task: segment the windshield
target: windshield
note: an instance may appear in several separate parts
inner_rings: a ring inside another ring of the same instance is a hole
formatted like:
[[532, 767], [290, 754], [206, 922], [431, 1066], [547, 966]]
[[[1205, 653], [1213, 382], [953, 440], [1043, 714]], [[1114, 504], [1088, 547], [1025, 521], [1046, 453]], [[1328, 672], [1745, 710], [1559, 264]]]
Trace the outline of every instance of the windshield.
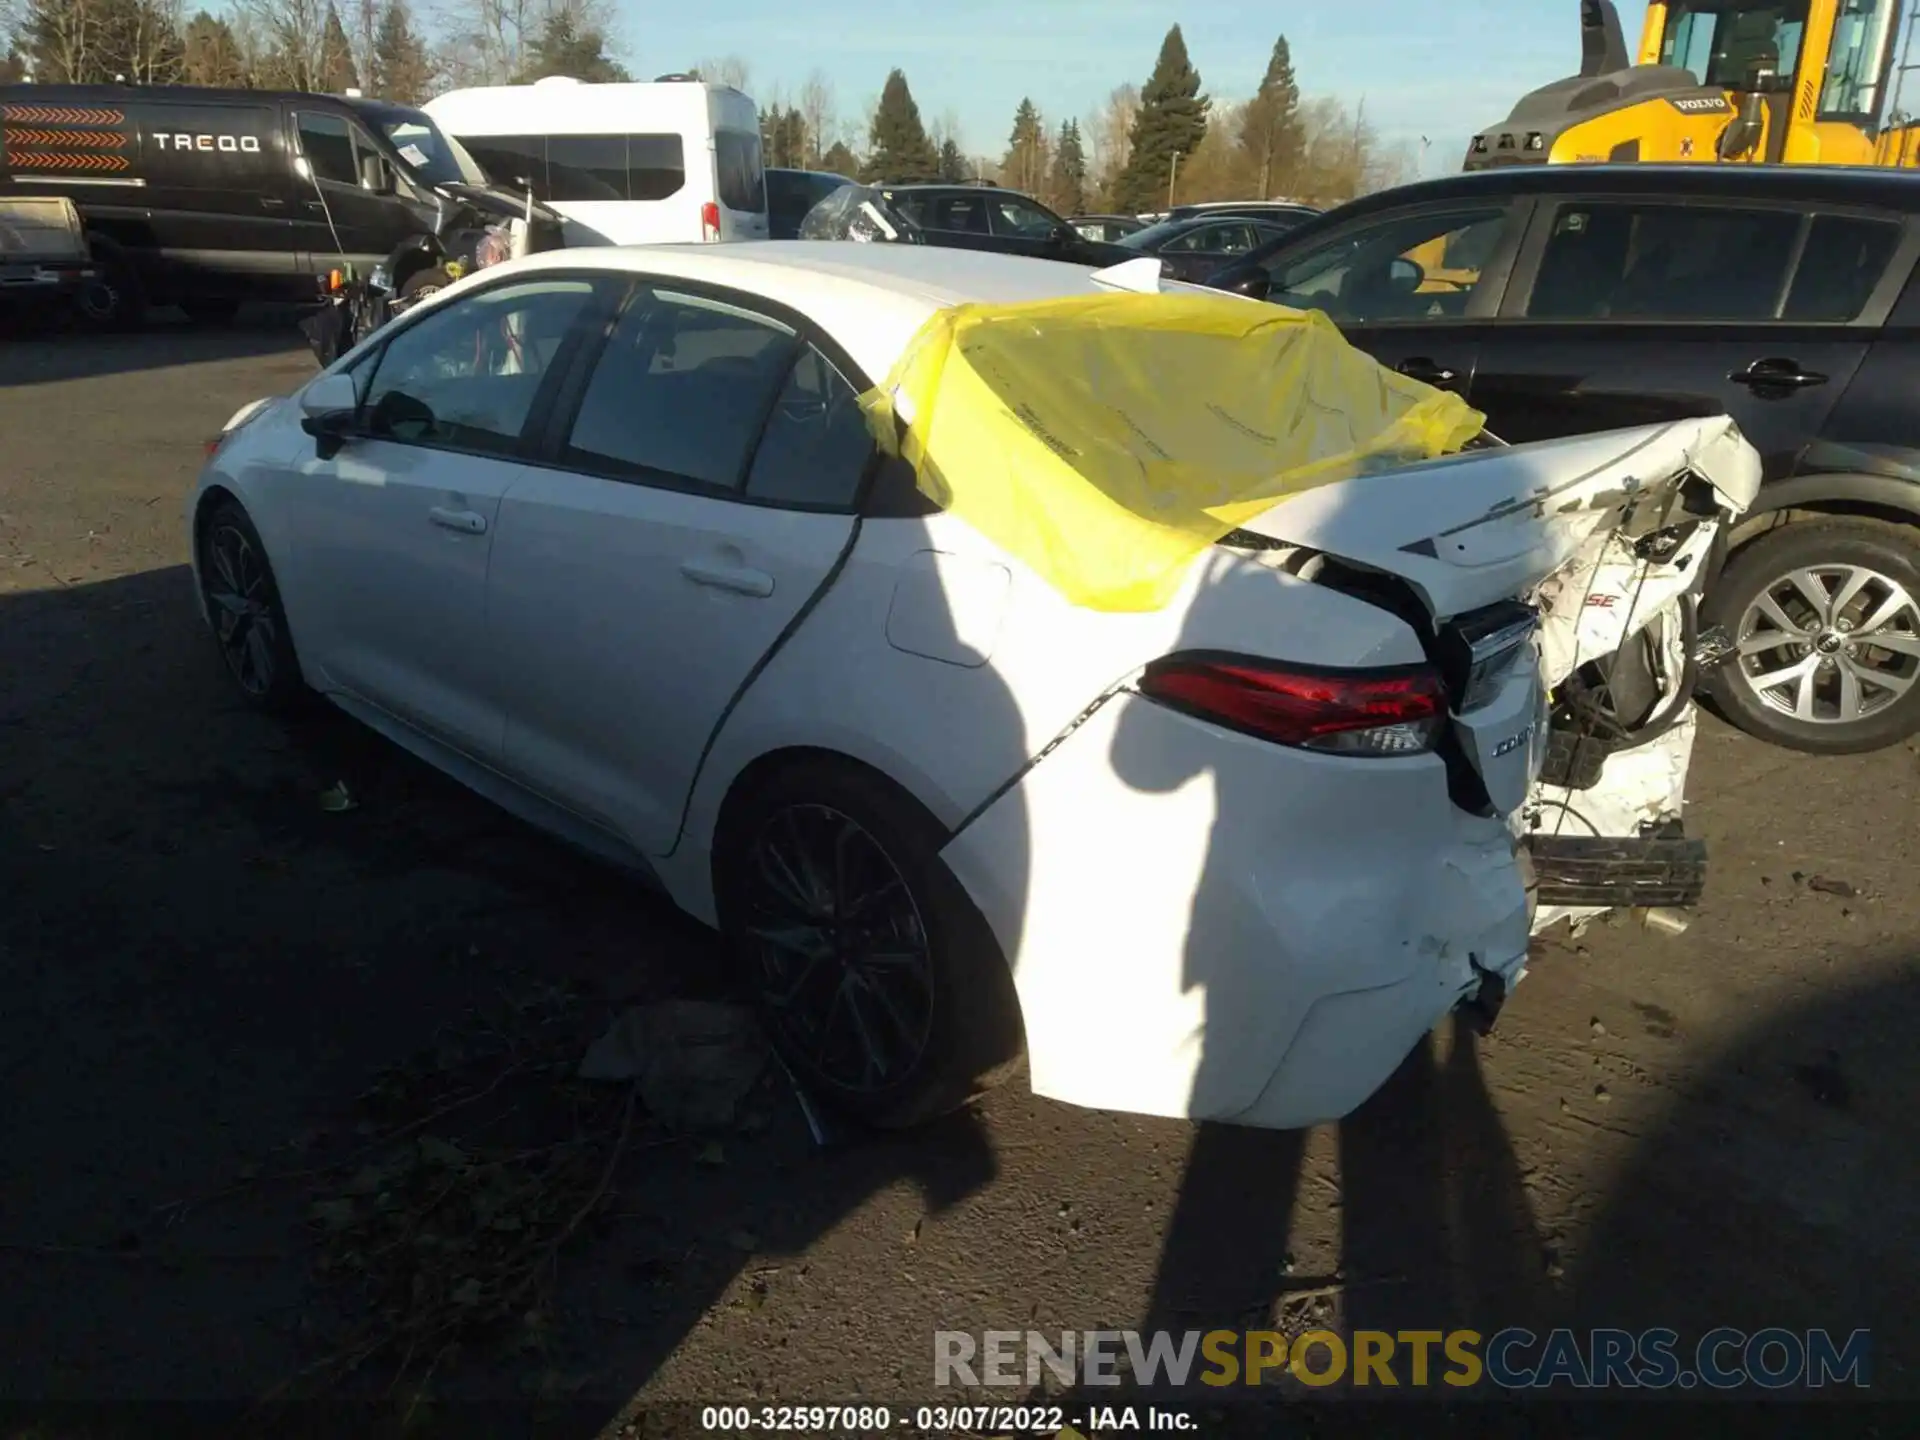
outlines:
[[490, 183], [486, 173], [455, 139], [441, 131], [425, 113], [414, 112], [381, 120], [381, 129], [401, 156], [420, 178], [430, 184], [461, 184], [484, 186]]
[[1669, 10], [1661, 52], [1661, 63], [1688, 69], [1706, 85], [1732, 90], [1773, 92], [1790, 90], [1801, 52], [1809, 10], [1809, 0], [1681, 0]]

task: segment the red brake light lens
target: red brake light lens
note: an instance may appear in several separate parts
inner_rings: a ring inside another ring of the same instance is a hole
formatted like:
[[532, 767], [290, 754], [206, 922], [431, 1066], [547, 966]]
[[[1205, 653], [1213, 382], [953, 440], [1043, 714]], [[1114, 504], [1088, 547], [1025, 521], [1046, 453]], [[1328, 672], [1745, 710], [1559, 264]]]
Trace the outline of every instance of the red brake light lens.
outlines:
[[1423, 665], [1388, 669], [1335, 670], [1288, 666], [1245, 656], [1191, 654], [1170, 656], [1149, 666], [1138, 685], [1143, 695], [1210, 722], [1280, 744], [1348, 755], [1394, 756], [1427, 753], [1438, 739], [1448, 714], [1446, 691], [1437, 669]]
[[716, 202], [710, 201], [703, 204], [701, 213], [704, 239], [707, 242], [718, 242], [721, 238], [721, 232], [719, 206]]

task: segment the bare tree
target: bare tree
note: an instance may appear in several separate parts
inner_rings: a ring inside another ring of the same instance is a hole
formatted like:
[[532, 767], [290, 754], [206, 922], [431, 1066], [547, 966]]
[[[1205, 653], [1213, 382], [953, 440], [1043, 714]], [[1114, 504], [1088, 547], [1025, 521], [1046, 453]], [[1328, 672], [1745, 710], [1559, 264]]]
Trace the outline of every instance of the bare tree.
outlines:
[[119, 62], [130, 83], [150, 85], [169, 83], [179, 79], [183, 60], [180, 30], [181, 14], [179, 0], [142, 0], [122, 11]]
[[238, 0], [236, 13], [256, 26], [262, 46], [255, 73], [262, 80], [296, 90], [316, 90], [323, 87], [327, 56], [326, 36], [330, 0]]
[[1090, 177], [1092, 191], [1105, 195], [1130, 159], [1131, 136], [1140, 101], [1138, 86], [1129, 83], [1116, 88], [1100, 112], [1086, 122], [1084, 129], [1090, 148]]
[[443, 37], [442, 62], [456, 85], [505, 84], [525, 68], [528, 48], [550, 9], [539, 0], [445, 0], [435, 11]]
[[362, 86], [372, 92], [379, 67], [375, 55], [382, 10], [379, 0], [351, 0], [343, 9], [343, 23], [348, 37], [351, 62]]
[[841, 137], [834, 87], [822, 71], [815, 69], [808, 76], [799, 92], [797, 107], [803, 119], [809, 150], [808, 162], [812, 167], [818, 168], [825, 151]]
[[702, 59], [697, 68], [702, 80], [710, 84], [725, 86], [747, 93], [751, 67], [739, 56], [730, 54], [722, 57]]
[[34, 78], [42, 83], [85, 82], [92, 79], [107, 41], [104, 10], [95, 0], [27, 0], [20, 12], [20, 31], [30, 42], [38, 64]]

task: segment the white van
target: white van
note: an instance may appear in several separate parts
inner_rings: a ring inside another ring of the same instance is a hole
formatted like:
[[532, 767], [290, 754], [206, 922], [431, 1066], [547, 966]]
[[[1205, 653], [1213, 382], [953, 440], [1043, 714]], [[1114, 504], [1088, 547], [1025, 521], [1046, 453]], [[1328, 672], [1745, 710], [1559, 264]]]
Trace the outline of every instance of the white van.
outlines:
[[737, 89], [670, 77], [651, 83], [589, 83], [555, 76], [529, 85], [463, 89], [443, 94], [422, 107], [443, 130], [457, 138], [497, 184], [517, 188], [524, 182], [565, 220], [567, 245], [709, 242], [768, 238], [768, 221], [757, 105]]

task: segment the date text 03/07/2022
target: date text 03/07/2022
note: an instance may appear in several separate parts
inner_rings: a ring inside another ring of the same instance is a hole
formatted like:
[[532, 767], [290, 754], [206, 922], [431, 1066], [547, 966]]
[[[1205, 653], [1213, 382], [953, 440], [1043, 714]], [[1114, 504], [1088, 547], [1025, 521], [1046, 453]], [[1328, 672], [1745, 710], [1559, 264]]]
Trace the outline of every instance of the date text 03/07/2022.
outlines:
[[1059, 1405], [941, 1405], [894, 1408], [876, 1405], [727, 1405], [702, 1407], [701, 1429], [715, 1434], [802, 1433], [837, 1435], [948, 1435], [1035, 1436], [1073, 1440], [1074, 1436], [1135, 1431], [1173, 1433], [1193, 1432], [1198, 1426], [1193, 1417], [1178, 1407], [1122, 1404], [1067, 1408]]

